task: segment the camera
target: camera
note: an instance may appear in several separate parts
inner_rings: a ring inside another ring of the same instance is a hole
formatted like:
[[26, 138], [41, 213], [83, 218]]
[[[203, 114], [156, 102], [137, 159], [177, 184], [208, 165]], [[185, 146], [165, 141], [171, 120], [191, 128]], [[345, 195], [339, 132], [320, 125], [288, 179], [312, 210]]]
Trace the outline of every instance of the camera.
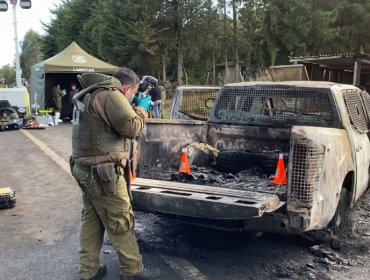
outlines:
[[150, 87], [152, 88], [158, 85], [158, 79], [157, 79], [152, 76], [146, 75], [147, 76], [143, 76], [140, 82], [138, 91], [140, 92], [144, 92]]

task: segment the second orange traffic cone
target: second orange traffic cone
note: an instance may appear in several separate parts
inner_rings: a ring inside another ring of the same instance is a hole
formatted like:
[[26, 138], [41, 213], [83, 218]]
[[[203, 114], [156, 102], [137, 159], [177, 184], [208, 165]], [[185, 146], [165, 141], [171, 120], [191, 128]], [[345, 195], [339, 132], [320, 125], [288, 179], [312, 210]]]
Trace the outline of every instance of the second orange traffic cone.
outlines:
[[187, 148], [183, 148], [182, 151], [180, 164], [179, 171], [180, 174], [186, 174], [191, 175], [190, 172], [190, 166], [189, 159], [187, 153]]
[[283, 153], [279, 154], [279, 158], [275, 175], [272, 183], [276, 185], [287, 185], [287, 179], [286, 170], [283, 157]]
[[130, 173], [130, 182], [133, 183], [136, 178], [136, 175], [135, 177], [132, 170]]

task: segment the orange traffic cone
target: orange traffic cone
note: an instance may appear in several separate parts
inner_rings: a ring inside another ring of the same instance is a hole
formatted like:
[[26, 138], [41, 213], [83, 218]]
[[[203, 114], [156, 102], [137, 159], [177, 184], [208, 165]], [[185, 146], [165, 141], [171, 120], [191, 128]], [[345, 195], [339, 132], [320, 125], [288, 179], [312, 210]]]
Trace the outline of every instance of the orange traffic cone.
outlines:
[[179, 170], [179, 174], [186, 174], [190, 175], [190, 166], [189, 159], [187, 153], [187, 148], [183, 148], [182, 151], [180, 165]]
[[276, 185], [287, 185], [287, 181], [286, 170], [283, 158], [283, 153], [279, 154], [279, 158], [275, 175], [272, 183]]
[[132, 170], [130, 173], [130, 182], [133, 183], [136, 178], [136, 175], [135, 177]]

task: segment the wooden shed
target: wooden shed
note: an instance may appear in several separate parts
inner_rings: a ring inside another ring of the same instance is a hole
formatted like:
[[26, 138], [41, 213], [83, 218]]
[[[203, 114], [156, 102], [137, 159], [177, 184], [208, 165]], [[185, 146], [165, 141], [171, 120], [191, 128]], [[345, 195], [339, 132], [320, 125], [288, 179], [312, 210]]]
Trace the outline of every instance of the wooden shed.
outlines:
[[296, 64], [303, 64], [306, 68], [309, 80], [316, 81], [328, 81], [354, 85], [363, 87], [370, 91], [370, 55], [362, 53], [346, 53], [342, 54], [332, 54], [316, 56], [302, 57], [294, 57], [290, 58], [290, 62]]

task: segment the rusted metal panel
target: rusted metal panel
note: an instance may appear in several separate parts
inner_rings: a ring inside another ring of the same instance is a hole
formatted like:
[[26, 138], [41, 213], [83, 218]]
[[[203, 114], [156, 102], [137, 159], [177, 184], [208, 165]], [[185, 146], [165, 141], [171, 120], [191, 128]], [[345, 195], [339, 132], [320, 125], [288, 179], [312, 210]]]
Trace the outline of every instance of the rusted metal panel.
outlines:
[[155, 212], [200, 218], [217, 219], [232, 219], [236, 220], [254, 217], [259, 217], [266, 213], [274, 211], [280, 208], [284, 203], [279, 200], [278, 195], [248, 191], [236, 190], [207, 186], [152, 180], [137, 178], [132, 187], [132, 191], [134, 199], [133, 204], [134, 208], [143, 211]]
[[180, 86], [176, 88], [176, 91], [171, 108], [170, 115], [170, 119], [201, 120], [207, 120], [212, 107], [214, 101], [221, 87], [217, 86]]
[[206, 123], [199, 121], [173, 120], [152, 120], [147, 122], [147, 123], [140, 139], [140, 163], [151, 166], [160, 163], [163, 167], [174, 166], [178, 164], [178, 159], [181, 152], [181, 148], [195, 142], [205, 142], [206, 130]]
[[309, 80], [308, 74], [306, 68], [303, 64], [296, 64], [292, 65], [288, 65], [270, 66], [268, 69], [273, 81], [288, 81]]
[[288, 152], [289, 148], [290, 128], [261, 127], [257, 126], [236, 125], [226, 124], [209, 123], [207, 129], [207, 142], [211, 145], [219, 149], [249, 150], [258, 152], [263, 150]]

